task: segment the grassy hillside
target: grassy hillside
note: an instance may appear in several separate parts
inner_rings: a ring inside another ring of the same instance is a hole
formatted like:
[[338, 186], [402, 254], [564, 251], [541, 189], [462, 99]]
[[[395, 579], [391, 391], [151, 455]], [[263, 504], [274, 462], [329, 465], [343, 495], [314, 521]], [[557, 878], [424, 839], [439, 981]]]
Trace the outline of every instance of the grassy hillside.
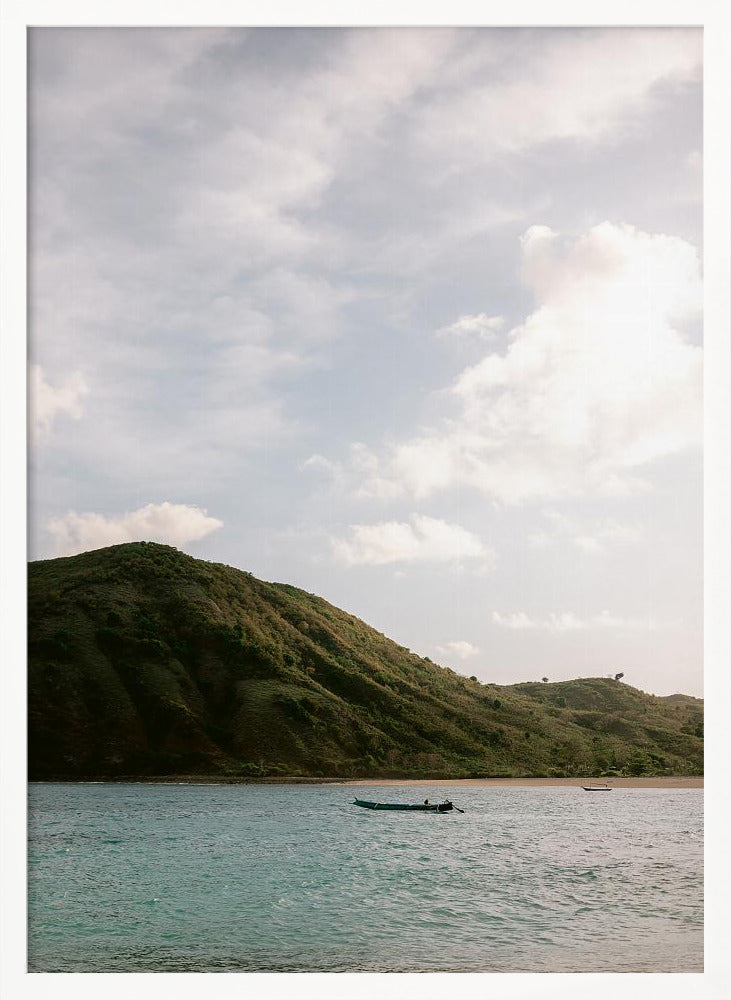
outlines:
[[612, 771], [637, 774], [702, 774], [702, 701], [680, 695], [658, 699], [614, 680], [594, 678], [558, 683], [528, 683], [505, 687], [473, 681], [409, 652], [358, 619], [295, 587], [262, 582], [245, 572], [191, 558], [168, 546], [135, 542], [66, 558], [32, 563], [29, 568], [29, 764], [31, 778], [183, 774], [353, 776], [538, 776], [596, 774]]

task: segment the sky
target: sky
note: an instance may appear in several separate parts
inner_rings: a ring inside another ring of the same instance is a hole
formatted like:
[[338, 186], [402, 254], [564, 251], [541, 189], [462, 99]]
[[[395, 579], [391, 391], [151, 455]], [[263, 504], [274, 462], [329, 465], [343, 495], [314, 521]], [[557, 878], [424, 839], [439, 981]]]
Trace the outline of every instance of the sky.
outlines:
[[694, 28], [34, 28], [29, 35], [30, 557], [44, 559], [144, 538], [319, 594], [423, 657], [496, 684], [624, 673], [625, 682], [655, 694], [703, 694], [702, 31]]

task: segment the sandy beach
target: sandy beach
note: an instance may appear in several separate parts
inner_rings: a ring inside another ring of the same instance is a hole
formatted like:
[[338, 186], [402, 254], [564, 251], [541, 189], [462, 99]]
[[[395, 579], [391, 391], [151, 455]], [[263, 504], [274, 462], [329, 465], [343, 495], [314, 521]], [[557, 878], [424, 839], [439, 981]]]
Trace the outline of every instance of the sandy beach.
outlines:
[[[441, 778], [415, 779], [381, 778], [364, 778], [352, 779], [336, 777], [271, 776], [260, 778], [213, 775], [171, 775], [165, 776], [150, 776], [98, 777], [84, 781], [121, 783], [184, 784], [328, 784], [340, 786], [401, 787], [473, 788], [508, 787], [578, 787], [595, 783], [607, 784], [615, 788], [655, 788], [662, 789], [703, 788], [704, 777], [666, 776], [600, 778], [595, 777], [557, 778]], [[78, 779], [56, 779], [73, 783], [78, 783]]]
[[539, 787], [572, 786], [576, 787], [597, 783], [606, 784], [615, 788], [653, 788], [664, 789], [703, 788], [704, 777], [664, 776], [653, 777], [579, 778], [483, 778], [461, 779], [359, 779], [338, 781], [333, 783], [346, 785], [385, 786], [399, 787], [406, 786], [432, 786], [456, 788], [523, 787]]

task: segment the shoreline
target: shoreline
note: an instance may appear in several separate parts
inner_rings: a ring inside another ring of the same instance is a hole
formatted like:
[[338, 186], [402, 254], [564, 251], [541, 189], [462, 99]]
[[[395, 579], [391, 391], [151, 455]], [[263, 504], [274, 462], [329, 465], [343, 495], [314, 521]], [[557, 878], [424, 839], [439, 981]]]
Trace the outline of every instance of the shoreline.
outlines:
[[642, 777], [595, 778], [591, 777], [563, 778], [500, 778], [446, 779], [353, 779], [335, 783], [344, 785], [389, 786], [400, 787], [436, 785], [457, 788], [526, 787], [581, 787], [582, 785], [605, 784], [612, 788], [662, 788], [684, 789], [703, 788], [704, 778], [689, 776], [648, 776]]
[[250, 785], [269, 784], [295, 784], [310, 785], [325, 784], [338, 786], [367, 787], [493, 788], [508, 787], [538, 788], [545, 787], [580, 787], [586, 784], [606, 784], [613, 788], [678, 789], [704, 789], [704, 778], [696, 776], [652, 776], [603, 778], [587, 776], [579, 777], [534, 778], [528, 777], [500, 778], [374, 778], [310, 777], [297, 776], [264, 778], [240, 777], [228, 777], [216, 775], [174, 775], [170, 776], [127, 776], [122, 778], [102, 777], [79, 779], [43, 779], [29, 780], [29, 784], [55, 784], [59, 783], [78, 784], [222, 784]]

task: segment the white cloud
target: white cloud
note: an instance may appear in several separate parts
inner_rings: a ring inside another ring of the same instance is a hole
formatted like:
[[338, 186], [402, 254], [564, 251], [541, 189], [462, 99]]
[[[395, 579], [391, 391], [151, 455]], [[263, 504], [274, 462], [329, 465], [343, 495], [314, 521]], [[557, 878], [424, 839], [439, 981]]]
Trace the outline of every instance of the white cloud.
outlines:
[[469, 659], [479, 654], [479, 648], [465, 640], [453, 640], [436, 647], [438, 653], [446, 657], [455, 657], [462, 661]]
[[553, 613], [544, 618], [534, 618], [521, 611], [504, 614], [496, 611], [492, 613], [491, 618], [494, 624], [500, 627], [515, 630], [541, 630], [556, 633], [573, 632], [599, 628], [642, 630], [654, 631], [658, 626], [654, 619], [642, 619], [612, 615], [609, 611], [605, 610], [598, 614], [587, 618], [582, 618], [573, 612]]
[[544, 516], [547, 523], [547, 528], [528, 535], [528, 544], [535, 548], [545, 548], [557, 546], [572, 546], [588, 554], [603, 554], [623, 546], [635, 544], [642, 539], [642, 533], [636, 525], [622, 523], [612, 518], [604, 518], [590, 522], [576, 522], [558, 511], [545, 511]]
[[[62, 357], [83, 357], [108, 418], [85, 446], [88, 459], [100, 468], [111, 433], [119, 442], [119, 455], [132, 454], [142, 407], [149, 423], [173, 396], [184, 396], [194, 427], [183, 427], [181, 440], [195, 433], [199, 459], [286, 440], [301, 428], [280, 379], [301, 377], [326, 338], [350, 332], [346, 307], [358, 290], [363, 299], [383, 294], [383, 287], [359, 280], [366, 268], [386, 270], [392, 285], [394, 265], [414, 252], [419, 263], [405, 294], [421, 298], [425, 247], [430, 264], [509, 218], [524, 217], [526, 198], [505, 200], [503, 193], [434, 184], [432, 155], [418, 140], [435, 115], [433, 136], [447, 162], [459, 168], [459, 153], [469, 142], [440, 143], [440, 121], [501, 147], [516, 141], [499, 131], [520, 118], [519, 142], [540, 141], [551, 129], [560, 136], [589, 113], [566, 110], [570, 95], [587, 103], [574, 78], [602, 61], [611, 98], [595, 87], [595, 120], [607, 122], [606, 108], [632, 107], [653, 80], [687, 77], [696, 57], [693, 33], [647, 32], [647, 43], [606, 32], [545, 34], [537, 48], [520, 33], [419, 29], [332, 31], [327, 42], [310, 35], [301, 47], [287, 33], [281, 61], [271, 33], [217, 30], [39, 29], [32, 34], [33, 236], [34, 312], [41, 363], [56, 371]], [[458, 318], [449, 335], [489, 335], [500, 317], [482, 313]], [[174, 431], [164, 417], [149, 436], [153, 464], [165, 465]], [[366, 494], [390, 498], [402, 490], [383, 470], [362, 487]], [[617, 50], [625, 56], [621, 75], [612, 69]], [[474, 126], [478, 110], [496, 130]], [[230, 442], [214, 430], [238, 426]], [[430, 212], [413, 211], [429, 198]], [[354, 190], [365, 199], [353, 207]]]
[[[502, 53], [501, 74], [486, 87], [480, 74], [462, 81], [462, 87], [449, 88], [423, 110], [420, 125], [421, 142], [438, 153], [446, 149], [452, 159], [479, 161], [503, 151], [516, 152], [554, 139], [597, 141], [627, 128], [652, 107], [658, 83], [682, 84], [699, 79], [702, 59], [702, 34], [696, 30], [613, 30], [556, 32], [551, 39], [542, 38], [540, 50], [533, 50], [515, 66], [510, 64], [508, 53]], [[496, 48], [499, 54], [500, 40], [496, 38]]]
[[413, 515], [410, 523], [392, 521], [369, 525], [351, 525], [349, 539], [331, 539], [333, 554], [337, 561], [349, 566], [362, 565], [380, 565], [405, 562], [457, 562], [464, 559], [479, 560], [483, 563], [492, 561], [492, 552], [478, 537], [461, 526], [423, 515]]
[[350, 446], [349, 467], [350, 476], [358, 482], [358, 486], [354, 490], [354, 496], [361, 498], [374, 498], [382, 500], [389, 500], [394, 499], [402, 495], [404, 491], [400, 484], [382, 474], [380, 461], [377, 455], [363, 443], [357, 442]]
[[284, 88], [266, 74], [246, 70], [246, 59], [240, 61], [243, 68], [217, 97], [222, 103], [230, 126], [201, 147], [195, 173], [207, 181], [194, 187], [180, 222], [193, 239], [203, 225], [250, 263], [265, 257], [299, 256], [320, 248], [325, 235], [309, 221], [303, 225], [296, 212], [316, 210], [334, 179], [339, 176], [344, 163], [362, 147], [364, 136], [375, 136], [392, 113], [405, 107], [422, 86], [431, 84], [438, 69], [457, 39], [452, 31], [407, 30], [386, 37], [382, 31], [369, 29], [333, 33], [333, 43], [322, 51], [320, 65], [296, 77], [297, 86]]
[[335, 463], [319, 453], [314, 453], [301, 463], [300, 468], [303, 470], [310, 470], [323, 473], [330, 478], [333, 478], [339, 474], [339, 466]]
[[383, 500], [390, 500], [403, 496], [404, 490], [399, 483], [382, 474], [380, 460], [376, 453], [361, 442], [355, 442], [350, 445], [347, 462], [338, 462], [316, 453], [307, 458], [300, 466], [300, 470], [318, 473], [328, 480], [332, 486], [359, 499], [372, 498]]
[[46, 438], [50, 432], [53, 424], [58, 416], [64, 415], [78, 420], [83, 414], [81, 401], [88, 392], [88, 387], [81, 373], [76, 371], [66, 376], [61, 383], [54, 386], [46, 380], [42, 367], [31, 363], [29, 377], [29, 396], [32, 438], [36, 441]]
[[548, 227], [534, 226], [523, 236], [524, 277], [539, 301], [536, 309], [511, 334], [506, 354], [491, 354], [462, 373], [451, 390], [461, 412], [441, 427], [392, 448], [389, 476], [419, 499], [447, 487], [470, 486], [502, 502], [513, 503], [540, 497], [561, 497], [597, 493], [621, 495], [647, 487], [639, 472], [654, 460], [702, 443], [702, 350], [687, 342], [675, 325], [701, 307], [701, 283], [697, 250], [680, 238], [642, 233], [633, 227], [605, 222], [566, 246]]
[[537, 628], [536, 620], [530, 618], [523, 611], [504, 614], [497, 612], [492, 613], [492, 620], [495, 624], [506, 628], [518, 630]]
[[453, 336], [475, 336], [483, 340], [491, 340], [495, 334], [504, 324], [504, 318], [500, 316], [488, 316], [485, 312], [475, 315], [462, 315], [453, 324], [440, 328], [436, 333], [436, 337], [443, 338]]
[[[344, 246], [360, 246], [359, 238], [316, 214], [334, 178], [348, 177], [362, 147], [432, 76], [457, 39], [452, 31], [333, 31], [329, 38], [287, 32], [283, 56], [272, 32], [210, 29], [48, 29], [33, 31], [32, 136], [34, 326], [39, 360], [54, 372], [65, 357], [84, 357], [100, 401], [101, 419], [85, 429], [83, 449], [90, 464], [122, 477], [138, 462], [139, 413], [145, 412], [146, 456], [168, 476], [180, 443], [194, 441], [197, 461], [218, 475], [218, 455], [227, 452], [226, 469], [245, 450], [284, 443], [302, 427], [281, 384], [323, 360], [324, 342], [343, 333], [342, 309], [353, 297], [343, 263]], [[114, 464], [105, 462], [111, 436], [118, 449]]]
[[57, 555], [70, 555], [83, 551], [131, 541], [153, 541], [179, 546], [201, 539], [222, 526], [223, 522], [208, 515], [205, 510], [191, 506], [165, 502], [158, 504], [149, 504], [115, 518], [96, 513], [77, 513], [73, 511], [62, 517], [49, 519], [44, 527], [53, 540]]

